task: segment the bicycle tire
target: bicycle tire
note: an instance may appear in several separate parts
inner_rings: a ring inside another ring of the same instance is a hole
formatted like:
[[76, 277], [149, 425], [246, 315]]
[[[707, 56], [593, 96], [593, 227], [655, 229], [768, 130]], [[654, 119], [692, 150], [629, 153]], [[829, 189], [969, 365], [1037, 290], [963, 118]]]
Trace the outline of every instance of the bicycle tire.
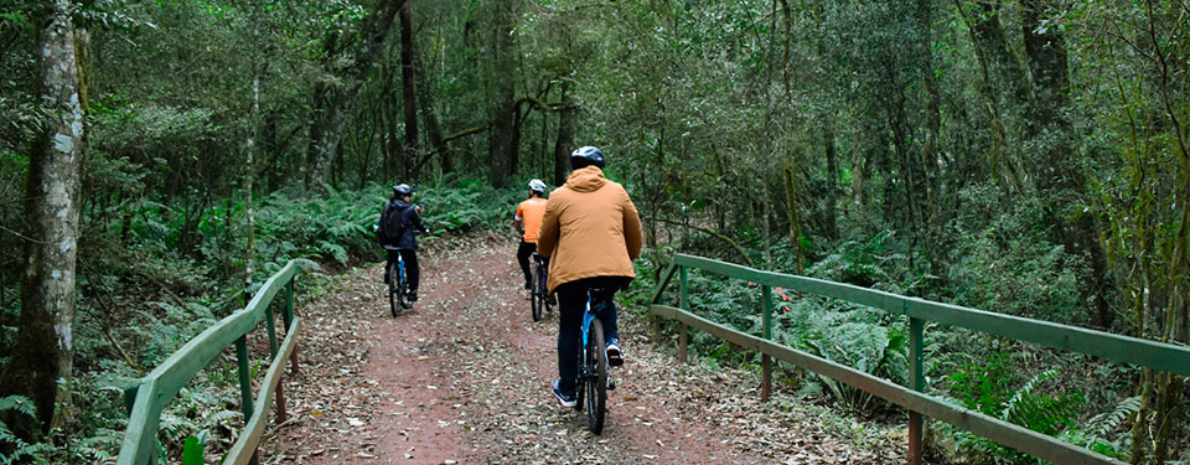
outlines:
[[601, 321], [597, 318], [592, 320], [588, 340], [588, 359], [592, 369], [588, 372], [592, 375], [587, 384], [588, 419], [590, 428], [593, 434], [600, 435], [604, 427], [606, 410], [608, 370], [608, 364], [604, 348], [605, 339]]
[[396, 314], [393, 316], [398, 316], [402, 314], [404, 310], [412, 307], [412, 302], [408, 301], [407, 289], [408, 283], [402, 270], [402, 272], [398, 273], [398, 279], [396, 291], [397, 295], [398, 307]]
[[542, 274], [538, 280], [538, 284], [542, 290], [541, 295], [541, 305], [544, 309], [544, 313], [552, 312], [554, 309], [554, 305], [550, 303], [550, 298], [547, 285], [548, 281], [546, 274]]
[[578, 352], [578, 374], [575, 385], [576, 401], [575, 410], [581, 412], [584, 408], [585, 393], [587, 381], [587, 377], [590, 367], [586, 360], [587, 348], [584, 346], [580, 346]]
[[544, 309], [545, 301], [543, 294], [543, 290], [540, 285], [540, 279], [541, 268], [539, 263], [534, 269], [531, 288], [531, 313], [533, 321], [536, 322], [541, 320]]
[[394, 318], [398, 316], [402, 313], [401, 306], [402, 304], [400, 294], [400, 284], [401, 278], [397, 264], [389, 264], [388, 271], [389, 281], [388, 285], [390, 309], [391, 313]]

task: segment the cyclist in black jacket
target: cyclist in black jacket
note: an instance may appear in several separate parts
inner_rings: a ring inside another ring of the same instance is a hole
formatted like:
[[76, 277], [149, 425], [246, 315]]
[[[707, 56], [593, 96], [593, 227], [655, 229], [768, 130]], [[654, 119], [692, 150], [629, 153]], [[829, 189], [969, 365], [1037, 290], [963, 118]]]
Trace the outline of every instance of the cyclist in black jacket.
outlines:
[[[410, 302], [416, 302], [420, 276], [420, 269], [417, 256], [418, 246], [416, 237], [420, 233], [428, 234], [429, 230], [422, 221], [420, 214], [425, 209], [411, 204], [413, 189], [405, 183], [393, 187], [393, 196], [385, 207], [381, 217], [379, 234], [382, 244], [387, 251], [387, 260], [389, 265], [397, 261], [398, 254], [404, 260], [408, 284], [408, 298]], [[385, 282], [389, 282], [388, 270], [391, 266], [386, 266]]]

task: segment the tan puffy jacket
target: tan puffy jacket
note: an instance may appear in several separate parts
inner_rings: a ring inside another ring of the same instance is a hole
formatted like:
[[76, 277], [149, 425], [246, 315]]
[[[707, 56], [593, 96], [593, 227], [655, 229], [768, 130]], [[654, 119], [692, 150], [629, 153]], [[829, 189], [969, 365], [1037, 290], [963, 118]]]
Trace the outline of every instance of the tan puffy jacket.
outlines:
[[537, 245], [539, 253], [550, 258], [547, 288], [552, 292], [561, 284], [592, 277], [635, 277], [632, 262], [640, 256], [643, 239], [640, 220], [637, 211], [625, 189], [619, 184], [608, 180], [597, 166], [589, 167], [572, 172], [566, 184], [550, 194], [539, 233]]

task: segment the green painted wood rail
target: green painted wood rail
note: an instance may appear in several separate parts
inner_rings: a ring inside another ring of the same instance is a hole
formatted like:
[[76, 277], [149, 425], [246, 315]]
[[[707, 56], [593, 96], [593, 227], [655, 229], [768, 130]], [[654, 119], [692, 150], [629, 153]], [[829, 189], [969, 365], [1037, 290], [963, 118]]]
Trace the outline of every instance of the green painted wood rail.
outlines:
[[[651, 308], [652, 315], [678, 321], [681, 325], [679, 336], [679, 358], [686, 360], [687, 327], [701, 330], [746, 349], [763, 354], [762, 397], [767, 400], [771, 382], [771, 358], [787, 362], [865, 391], [907, 409], [910, 413], [909, 461], [914, 465], [922, 463], [922, 415], [942, 421], [1048, 461], [1063, 465], [1119, 464], [1123, 462], [989, 416], [947, 403], [941, 399], [924, 393], [924, 322], [930, 321], [1103, 358], [1118, 362], [1190, 376], [1190, 348], [1042, 321], [994, 313], [817, 279], [765, 271], [711, 259], [677, 253], [654, 291]], [[771, 341], [771, 287], [783, 287], [790, 290], [839, 299], [910, 317], [910, 386], [901, 386], [892, 382]], [[689, 267], [758, 284], [763, 289], [764, 335], [759, 337], [710, 321], [691, 313], [687, 292], [687, 271]], [[676, 272], [680, 277], [680, 307], [662, 305], [662, 296]]]
[[[159, 366], [126, 391], [126, 399], [130, 407], [130, 417], [118, 459], [117, 465], [144, 465], [163, 461], [163, 452], [157, 440], [157, 434], [161, 413], [178, 392], [230, 345], [235, 344], [245, 427], [223, 461], [223, 465], [241, 465], [256, 462], [256, 452], [275, 393], [278, 407], [277, 423], [284, 423], [286, 414], [283, 393], [279, 384], [286, 360], [292, 360], [294, 372], [298, 369], [296, 351], [301, 321], [294, 313], [293, 287], [300, 268], [296, 261], [291, 261], [267, 281], [244, 308], [223, 319], [191, 340]], [[253, 399], [247, 350], [246, 335], [263, 320], [267, 323], [271, 362], [257, 397]], [[286, 330], [284, 341], [278, 346], [272, 302], [283, 289], [285, 293], [283, 320]]]

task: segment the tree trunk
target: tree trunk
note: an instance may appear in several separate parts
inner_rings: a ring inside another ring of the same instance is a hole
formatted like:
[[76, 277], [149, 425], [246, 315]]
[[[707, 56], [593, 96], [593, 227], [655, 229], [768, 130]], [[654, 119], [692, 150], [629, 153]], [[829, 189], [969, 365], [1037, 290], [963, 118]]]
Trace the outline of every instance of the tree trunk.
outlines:
[[923, 54], [920, 71], [926, 93], [926, 103], [924, 144], [921, 163], [924, 176], [925, 194], [925, 207], [921, 214], [927, 240], [931, 245], [926, 250], [932, 272], [938, 276], [946, 276], [942, 269], [946, 262], [946, 249], [937, 242], [942, 239], [941, 226], [940, 166], [938, 162], [939, 154], [938, 142], [941, 129], [941, 104], [940, 87], [936, 73], [933, 51], [933, 5], [931, 0], [918, 0], [917, 16], [922, 32], [921, 50]]
[[967, 18], [967, 22], [977, 56], [986, 62], [995, 78], [1009, 87], [1013, 102], [1018, 105], [1025, 105], [1029, 98], [1029, 82], [1017, 56], [1010, 49], [1002, 23], [999, 16], [1000, 0], [975, 0], [975, 17]]
[[1068, 98], [1069, 86], [1065, 38], [1060, 27], [1045, 27], [1044, 19], [1051, 0], [1021, 0], [1026, 53], [1034, 85], [1033, 103], [1029, 113], [1030, 125], [1029, 132], [1039, 143], [1042, 156], [1038, 163], [1037, 184], [1051, 224], [1055, 225], [1060, 239], [1072, 256], [1086, 260], [1091, 268], [1091, 275], [1083, 290], [1083, 298], [1093, 305], [1091, 316], [1092, 324], [1101, 327], [1108, 327], [1114, 318], [1107, 302], [1107, 283], [1106, 256], [1099, 238], [1098, 226], [1092, 215], [1079, 211], [1067, 211], [1081, 204], [1085, 193], [1085, 179], [1075, 162], [1077, 156], [1072, 147], [1073, 129], [1071, 123], [1064, 113]]
[[[541, 132], [541, 138], [540, 140], [537, 173], [541, 178], [545, 178], [550, 175], [547, 171], [549, 164], [548, 144], [549, 140], [549, 123], [550, 119], [548, 113], [543, 111], [542, 113]], [[546, 84], [546, 91], [542, 100], [548, 101], [552, 90], [552, 86], [547, 80]]]
[[571, 83], [570, 79], [563, 79], [561, 101], [562, 107], [557, 137], [554, 150], [554, 186], [560, 186], [565, 184], [569, 170], [569, 156], [575, 145], [574, 141], [578, 109], [573, 104], [571, 96]]
[[441, 126], [434, 103], [433, 97], [431, 75], [422, 54], [418, 52], [415, 56], [415, 76], [417, 80], [417, 99], [430, 144], [433, 151], [431, 155], [437, 157], [443, 173], [452, 173], [455, 169], [448, 145], [442, 132]]
[[797, 267], [797, 274], [804, 274], [804, 253], [802, 248], [801, 235], [801, 219], [798, 207], [798, 201], [796, 178], [797, 175], [794, 169], [794, 164], [793, 155], [789, 154], [785, 163], [784, 170], [784, 184], [786, 197], [787, 213], [790, 226], [790, 239], [795, 252]]
[[969, 16], [961, 0], [954, 0], [966, 24], [980, 68], [982, 80], [976, 87], [980, 95], [985, 101], [985, 111], [990, 122], [992, 138], [992, 146], [988, 153], [985, 169], [998, 181], [1007, 182], [1012, 190], [1023, 192], [1024, 182], [1018, 171], [1016, 162], [1009, 156], [1009, 134], [1004, 120], [1001, 101], [996, 82], [1008, 82], [1013, 84], [1013, 108], [1022, 108], [1028, 104], [1028, 83], [1017, 59], [1008, 48], [1003, 29], [998, 16], [999, 0], [981, 0], [976, 3], [979, 7], [974, 18]]
[[[357, 96], [372, 65], [383, 49], [383, 44], [390, 30], [396, 16], [406, 2], [405, 0], [384, 0], [379, 3], [375, 10], [369, 17], [361, 33], [361, 42], [353, 55], [354, 57], [345, 68], [334, 70], [341, 78], [341, 82], [335, 90], [326, 92], [325, 105], [321, 114], [316, 115], [312, 133], [312, 168], [307, 174], [306, 182], [307, 188], [323, 188], [326, 184], [339, 152], [343, 128], [348, 116], [352, 113]], [[337, 60], [328, 58], [328, 64]]]
[[[245, 260], [244, 295], [245, 303], [251, 299], [252, 278], [254, 270], [253, 266], [255, 257], [255, 222], [254, 199], [255, 164], [261, 117], [260, 112], [260, 87], [261, 65], [260, 53], [263, 48], [260, 42], [260, 26], [261, 2], [254, 2], [252, 18], [253, 36], [252, 73], [252, 88], [253, 98], [250, 118], [251, 124], [250, 135], [246, 143], [245, 188], [246, 203], [247, 233], [246, 255]], [[232, 214], [229, 209], [228, 216]]]
[[407, 164], [405, 178], [412, 178], [415, 174], [411, 172], [417, 164], [421, 156], [419, 148], [418, 119], [415, 68], [415, 50], [411, 9], [411, 5], [406, 3], [400, 11], [400, 27], [403, 98], [405, 129], [405, 135], [404, 152], [412, 158], [412, 163]]
[[838, 200], [838, 179], [839, 175], [836, 146], [834, 132], [828, 128], [824, 136], [825, 153], [827, 165], [827, 190], [828, 194], [825, 203], [824, 213], [825, 217], [825, 223], [824, 234], [828, 240], [834, 241], [838, 239], [838, 233], [836, 207]]
[[515, 95], [515, 66], [512, 36], [514, 23], [516, 16], [516, 4], [518, 0], [502, 0], [496, 3], [495, 23], [493, 29], [493, 57], [491, 78], [493, 82], [495, 93], [489, 106], [489, 119], [493, 122], [489, 138], [490, 163], [489, 180], [492, 184], [500, 184], [513, 174], [511, 171], [515, 154], [513, 146], [516, 114]]
[[67, 404], [72, 373], [72, 328], [77, 302], [75, 274], [80, 211], [81, 169], [86, 150], [84, 113], [72, 15], [77, 6], [68, 0], [57, 0], [44, 7], [44, 26], [40, 35], [40, 95], [54, 117], [47, 121], [46, 131], [33, 144], [26, 188], [25, 215], [29, 237], [35, 239], [26, 243], [26, 267], [21, 287], [22, 304], [14, 350], [0, 382], [0, 397], [17, 394], [31, 398], [36, 406], [37, 422], [8, 412], [3, 419], [16, 434], [27, 440], [48, 432], [57, 419], [55, 406]]

